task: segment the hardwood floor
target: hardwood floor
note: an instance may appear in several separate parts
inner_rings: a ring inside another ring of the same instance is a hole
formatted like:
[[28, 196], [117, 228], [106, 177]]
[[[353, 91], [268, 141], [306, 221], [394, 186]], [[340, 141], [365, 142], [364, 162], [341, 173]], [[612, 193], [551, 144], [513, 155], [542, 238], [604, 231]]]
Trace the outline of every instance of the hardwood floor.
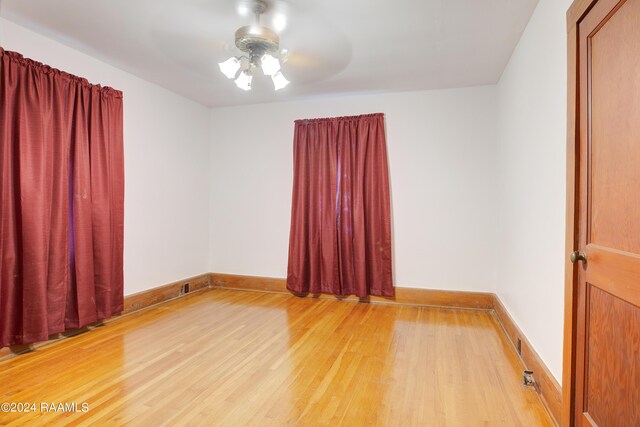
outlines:
[[[36, 403], [36, 411], [27, 413], [0, 413], [0, 424], [56, 423], [125, 425], [317, 426], [542, 426], [553, 425], [534, 390], [519, 385], [523, 368], [491, 312], [297, 298], [286, 295], [216, 289], [190, 296], [118, 320], [92, 331], [0, 363], [0, 403]], [[41, 411], [42, 403], [77, 403], [77, 412]], [[82, 412], [82, 403], [88, 404], [88, 411]]]

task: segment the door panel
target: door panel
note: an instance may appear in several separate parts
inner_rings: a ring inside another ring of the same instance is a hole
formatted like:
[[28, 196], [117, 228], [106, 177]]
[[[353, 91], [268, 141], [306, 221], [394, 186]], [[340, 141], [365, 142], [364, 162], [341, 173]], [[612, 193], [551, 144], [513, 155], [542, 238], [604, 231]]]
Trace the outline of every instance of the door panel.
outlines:
[[640, 426], [639, 398], [640, 370], [637, 362], [638, 356], [637, 350], [640, 343], [640, 311], [637, 307], [611, 295], [596, 286], [590, 286], [589, 334], [588, 351], [589, 359], [587, 377], [588, 377], [586, 409], [591, 418], [598, 426]]
[[640, 11], [640, 1], [626, 1], [590, 39], [591, 108], [591, 243], [624, 251], [640, 254], [640, 190], [640, 146], [638, 138], [640, 134], [640, 102], [634, 101], [640, 99], [640, 42], [638, 35]]
[[587, 261], [578, 266], [577, 309], [576, 315], [575, 408], [574, 419], [577, 425], [610, 426], [640, 426], [640, 302], [640, 0], [599, 0], [579, 24], [579, 164], [579, 186], [578, 249], [587, 254]]

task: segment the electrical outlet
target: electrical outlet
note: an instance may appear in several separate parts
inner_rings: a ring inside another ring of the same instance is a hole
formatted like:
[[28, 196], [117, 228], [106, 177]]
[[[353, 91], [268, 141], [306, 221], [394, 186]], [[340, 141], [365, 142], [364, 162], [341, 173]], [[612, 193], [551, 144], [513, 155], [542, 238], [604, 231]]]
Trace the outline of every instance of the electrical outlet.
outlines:
[[528, 386], [535, 387], [535, 382], [533, 378], [533, 371], [525, 370], [523, 373], [523, 384], [524, 386]]
[[521, 339], [519, 338], [517, 338], [517, 352], [521, 357], [522, 353], [522, 346]]
[[184, 283], [182, 289], [182, 293], [185, 294], [189, 293], [189, 283]]

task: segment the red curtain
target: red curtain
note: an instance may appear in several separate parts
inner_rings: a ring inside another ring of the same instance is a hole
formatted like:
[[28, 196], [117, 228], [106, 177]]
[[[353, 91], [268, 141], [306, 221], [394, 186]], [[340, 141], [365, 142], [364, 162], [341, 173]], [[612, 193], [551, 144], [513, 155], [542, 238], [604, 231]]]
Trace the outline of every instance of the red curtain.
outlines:
[[0, 49], [0, 200], [2, 205], [0, 220], [0, 347], [46, 340], [51, 335], [72, 328], [78, 328], [108, 317], [123, 310], [123, 262], [124, 180], [122, 93], [118, 91], [90, 84], [85, 80]]
[[297, 294], [315, 294], [324, 293], [342, 296], [353, 295], [364, 298], [370, 295], [393, 296], [394, 291], [392, 278], [390, 196], [384, 120], [383, 113], [359, 116], [295, 121], [294, 141], [294, 179], [287, 284], [288, 289]]

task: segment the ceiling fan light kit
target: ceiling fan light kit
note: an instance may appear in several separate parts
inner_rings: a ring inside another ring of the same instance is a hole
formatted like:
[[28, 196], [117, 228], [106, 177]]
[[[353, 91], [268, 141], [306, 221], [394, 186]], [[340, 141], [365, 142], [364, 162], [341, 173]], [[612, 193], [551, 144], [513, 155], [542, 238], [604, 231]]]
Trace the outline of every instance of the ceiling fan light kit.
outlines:
[[246, 70], [243, 70], [235, 80], [235, 83], [237, 87], [246, 91], [250, 90], [251, 88], [251, 84], [253, 76]]
[[227, 61], [218, 64], [221, 71], [226, 77], [230, 79], [235, 78], [236, 75], [241, 66], [240, 61], [235, 57], [230, 57]]
[[262, 56], [261, 61], [262, 69], [264, 74], [269, 76], [273, 76], [280, 71], [280, 63], [278, 59], [267, 53]]
[[261, 0], [256, 0], [253, 4], [253, 11], [256, 16], [256, 24], [254, 25], [240, 27], [235, 33], [235, 44], [238, 49], [247, 54], [247, 56], [232, 57], [218, 65], [222, 73], [229, 79], [235, 79], [235, 85], [244, 90], [250, 90], [254, 70], [260, 68], [264, 74], [271, 77], [276, 91], [285, 87], [290, 83], [280, 71], [281, 65], [279, 59], [279, 37], [276, 32], [267, 27], [260, 25], [260, 15], [266, 11], [267, 3]]

